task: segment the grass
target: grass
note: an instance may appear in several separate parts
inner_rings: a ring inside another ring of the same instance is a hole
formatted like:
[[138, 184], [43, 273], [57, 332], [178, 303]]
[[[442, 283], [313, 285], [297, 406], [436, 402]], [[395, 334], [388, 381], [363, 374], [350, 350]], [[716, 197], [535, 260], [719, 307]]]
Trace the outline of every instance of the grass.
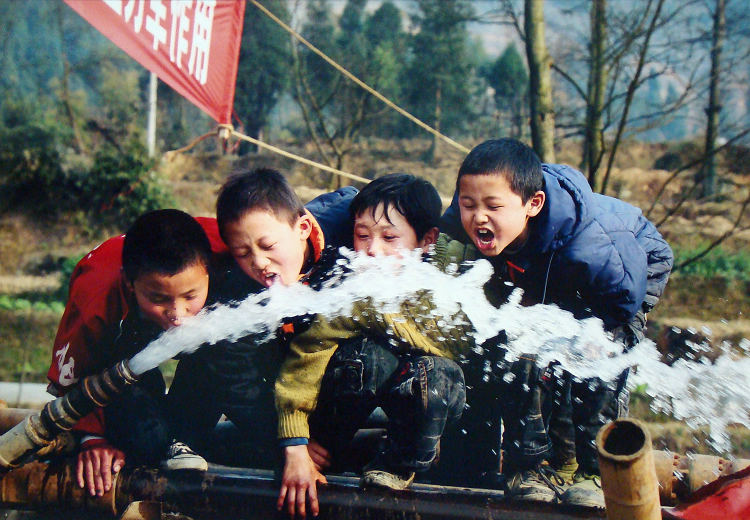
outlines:
[[20, 381], [44, 383], [51, 360], [51, 351], [57, 326], [62, 313], [51, 310], [20, 309], [8, 310], [0, 308], [0, 335], [3, 339], [0, 351], [0, 381]]
[[[734, 280], [750, 281], [750, 252], [743, 250], [729, 252], [717, 247], [701, 258], [679, 269], [679, 276], [693, 276], [705, 279], [711, 279], [719, 277]], [[679, 266], [682, 262], [694, 257], [705, 248], [679, 249], [675, 249], [675, 265]]]

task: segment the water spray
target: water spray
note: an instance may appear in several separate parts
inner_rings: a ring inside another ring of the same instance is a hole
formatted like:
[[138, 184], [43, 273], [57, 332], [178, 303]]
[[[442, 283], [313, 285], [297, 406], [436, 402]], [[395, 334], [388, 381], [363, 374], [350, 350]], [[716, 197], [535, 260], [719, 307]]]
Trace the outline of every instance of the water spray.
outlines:
[[504, 347], [506, 361], [512, 361], [523, 353], [535, 354], [541, 367], [554, 360], [578, 378], [599, 377], [604, 380], [614, 379], [625, 368], [638, 364], [638, 371], [630, 376], [629, 385], [646, 385], [655, 409], [673, 413], [676, 418], [687, 420], [690, 426], [709, 423], [714, 446], [725, 452], [728, 445], [726, 423], [733, 422], [748, 425], [747, 389], [750, 385], [750, 358], [719, 357], [713, 365], [679, 361], [670, 367], [660, 362], [660, 355], [651, 341], [643, 341], [627, 353], [604, 332], [601, 321], [595, 318], [576, 320], [571, 313], [552, 305], [521, 306], [521, 292], [516, 290], [504, 306], [495, 309], [485, 298], [483, 288], [493, 272], [488, 261], [477, 261], [459, 275], [443, 273], [416, 255], [399, 260], [392, 257], [374, 259], [351, 253], [346, 260], [346, 272], [317, 291], [302, 284], [278, 285], [235, 304], [206, 309], [180, 326], [168, 330], [128, 361], [123, 362], [104, 374], [83, 382], [77, 391], [50, 403], [42, 412], [0, 438], [0, 466], [8, 467], [53, 439], [56, 433], [71, 428], [76, 421], [97, 406], [105, 404], [123, 388], [137, 380], [138, 375], [181, 353], [188, 353], [223, 340], [233, 341], [252, 334], [259, 338], [271, 336], [285, 318], [314, 314], [330, 318], [356, 315], [352, 311], [355, 303], [363, 301], [375, 313], [400, 313], [403, 303], [413, 302], [416, 295], [428, 290], [432, 305], [425, 316], [442, 328], [465, 327], [468, 319], [467, 341], [477, 346], [503, 329], [510, 341]]
[[101, 374], [89, 376], [84, 379], [68, 393], [46, 404], [41, 412], [30, 415], [6, 433], [0, 436], [0, 466], [6, 468], [16, 467], [31, 455], [52, 443], [58, 434], [69, 430], [83, 417], [98, 407], [106, 406], [114, 398], [127, 388], [138, 381], [139, 376], [130, 369], [127, 361], [123, 360]]

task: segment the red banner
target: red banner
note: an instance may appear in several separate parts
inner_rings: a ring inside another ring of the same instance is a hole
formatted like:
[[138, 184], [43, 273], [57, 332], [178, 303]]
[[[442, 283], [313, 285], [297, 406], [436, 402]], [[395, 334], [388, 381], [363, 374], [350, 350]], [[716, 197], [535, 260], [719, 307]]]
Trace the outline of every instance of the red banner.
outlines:
[[130, 56], [220, 123], [231, 123], [231, 118], [245, 5], [245, 0], [63, 0], [74, 10]]

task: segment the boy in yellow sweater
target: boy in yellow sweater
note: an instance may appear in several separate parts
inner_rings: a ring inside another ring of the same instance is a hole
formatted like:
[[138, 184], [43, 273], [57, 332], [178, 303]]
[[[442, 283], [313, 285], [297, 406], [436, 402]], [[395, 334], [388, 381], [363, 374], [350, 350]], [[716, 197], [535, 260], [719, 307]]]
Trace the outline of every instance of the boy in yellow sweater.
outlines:
[[[428, 469], [436, 457], [439, 441], [446, 423], [458, 420], [464, 408], [465, 392], [462, 370], [450, 358], [466, 348], [467, 341], [463, 327], [444, 324], [435, 318], [427, 319], [430, 301], [426, 293], [401, 306], [399, 314], [370, 312], [368, 301], [356, 303], [351, 315], [329, 319], [319, 316], [308, 330], [293, 339], [276, 384], [276, 402], [281, 440], [313, 437], [336, 458], [376, 407], [381, 407], [389, 418], [387, 447], [364, 470], [361, 485], [405, 489], [413, 480], [416, 472]], [[392, 174], [372, 181], [355, 197], [350, 208], [353, 222], [355, 250], [372, 256], [397, 255], [416, 249], [439, 249], [441, 260], [448, 256], [446, 239], [438, 236], [437, 224], [441, 209], [441, 201], [434, 187], [428, 181], [404, 174]], [[278, 506], [286, 506], [290, 514], [304, 515], [307, 501], [314, 515], [317, 510], [316, 483], [321, 477], [307, 452], [300, 450], [300, 458], [286, 457]], [[461, 247], [451, 255], [457, 261], [463, 260], [470, 248], [454, 242]]]

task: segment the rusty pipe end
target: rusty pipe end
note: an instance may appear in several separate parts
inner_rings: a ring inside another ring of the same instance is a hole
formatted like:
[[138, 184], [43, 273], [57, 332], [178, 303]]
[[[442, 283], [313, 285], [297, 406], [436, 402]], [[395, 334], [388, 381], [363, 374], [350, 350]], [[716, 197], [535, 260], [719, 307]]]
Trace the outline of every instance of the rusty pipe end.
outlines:
[[129, 384], [133, 384], [139, 381], [139, 376], [134, 373], [130, 367], [129, 360], [125, 359], [115, 365], [114, 370]]

